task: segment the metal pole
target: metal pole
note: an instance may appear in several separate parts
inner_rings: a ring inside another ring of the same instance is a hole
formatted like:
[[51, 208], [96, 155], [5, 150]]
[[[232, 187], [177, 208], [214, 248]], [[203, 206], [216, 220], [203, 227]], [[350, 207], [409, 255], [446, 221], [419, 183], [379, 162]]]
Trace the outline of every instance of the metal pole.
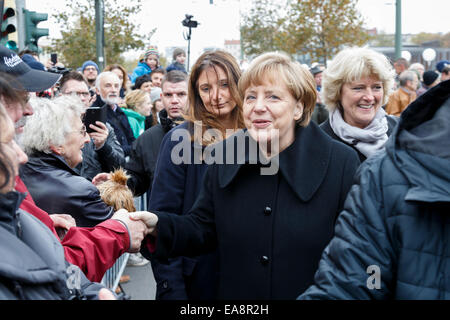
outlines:
[[17, 30], [18, 40], [17, 44], [18, 44], [19, 51], [21, 51], [25, 49], [25, 39], [26, 37], [24, 12], [22, 11], [26, 8], [25, 5], [25, 0], [16, 0], [16, 5], [17, 25]]
[[401, 19], [401, 0], [396, 0], [396, 21], [395, 42], [395, 59], [399, 59], [401, 57], [402, 45], [402, 32], [401, 28], [402, 24]]
[[187, 67], [187, 72], [189, 72], [190, 58], [190, 47], [191, 33], [191, 29], [189, 26], [188, 42], [188, 52]]
[[3, 17], [4, 5], [4, 0], [0, 0], [0, 12], [2, 16], [2, 18], [0, 22], [0, 32], [1, 30], [2, 25], [3, 21]]
[[104, 4], [103, 0], [95, 0], [95, 11], [96, 33], [96, 44], [97, 62], [100, 70], [103, 70], [105, 66], [104, 47]]

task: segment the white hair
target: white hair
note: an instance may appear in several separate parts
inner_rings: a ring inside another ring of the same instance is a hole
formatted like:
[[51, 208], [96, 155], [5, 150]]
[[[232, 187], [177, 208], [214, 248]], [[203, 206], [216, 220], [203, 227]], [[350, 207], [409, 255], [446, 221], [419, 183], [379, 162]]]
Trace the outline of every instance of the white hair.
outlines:
[[74, 130], [73, 125], [73, 121], [76, 117], [80, 118], [85, 109], [80, 100], [70, 96], [61, 96], [52, 100], [45, 98], [32, 98], [30, 102], [34, 110], [34, 114], [29, 117], [24, 128], [24, 132], [21, 139], [21, 143], [24, 150], [27, 154], [31, 154], [35, 151], [39, 151], [47, 153], [52, 153], [50, 146], [58, 147], [64, 144], [67, 135]]
[[107, 76], [111, 76], [116, 77], [120, 84], [120, 80], [118, 76], [114, 72], [110, 71], [106, 71], [99, 74], [96, 79], [95, 86], [99, 91], [100, 89], [100, 85], [103, 78]]

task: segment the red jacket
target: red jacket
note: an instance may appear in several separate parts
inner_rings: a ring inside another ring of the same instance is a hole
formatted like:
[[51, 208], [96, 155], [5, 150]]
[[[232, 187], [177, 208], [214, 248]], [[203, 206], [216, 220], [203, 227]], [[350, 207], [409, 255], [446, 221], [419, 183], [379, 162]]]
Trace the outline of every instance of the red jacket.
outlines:
[[[100, 282], [104, 274], [127, 249], [128, 251], [130, 244], [130, 238], [127, 228], [119, 221], [109, 219], [91, 228], [71, 227], [61, 242], [65, 252], [65, 257], [67, 261], [79, 267], [85, 274], [88, 279], [95, 282]], [[19, 208], [33, 215], [49, 227], [54, 234], [59, 239], [51, 219], [48, 213], [37, 207], [30, 195], [23, 181], [17, 175], [15, 188], [17, 192], [27, 193], [26, 197]]]

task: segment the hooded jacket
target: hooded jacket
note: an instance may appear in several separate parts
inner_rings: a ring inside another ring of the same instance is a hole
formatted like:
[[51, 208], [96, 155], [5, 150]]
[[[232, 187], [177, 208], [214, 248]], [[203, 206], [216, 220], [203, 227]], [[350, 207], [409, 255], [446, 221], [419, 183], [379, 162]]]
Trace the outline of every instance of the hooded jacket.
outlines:
[[364, 162], [357, 174], [357, 183], [353, 185], [337, 222], [334, 237], [324, 251], [315, 278], [315, 283], [299, 299], [450, 299], [450, 81], [446, 81], [428, 91], [409, 106], [403, 113], [399, 123], [385, 146], [385, 152], [380, 152]]
[[97, 299], [98, 291], [104, 287], [97, 283], [90, 283], [78, 268], [66, 262], [64, 258], [64, 250], [50, 230], [42, 223], [30, 214], [19, 209], [20, 203], [26, 195], [16, 192], [11, 192], [0, 195], [0, 300], [51, 300], [84, 299]]
[[133, 72], [131, 76], [131, 80], [132, 84], [134, 84], [137, 78], [141, 76], [146, 74], [150, 74], [152, 71], [152, 69], [144, 62], [139, 62], [137, 66], [133, 71]]

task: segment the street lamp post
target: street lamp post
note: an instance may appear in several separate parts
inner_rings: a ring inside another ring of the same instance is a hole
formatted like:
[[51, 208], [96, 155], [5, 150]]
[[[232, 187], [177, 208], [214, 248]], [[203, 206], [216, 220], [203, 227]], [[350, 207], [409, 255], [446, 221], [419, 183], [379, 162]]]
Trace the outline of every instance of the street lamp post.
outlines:
[[402, 32], [401, 28], [402, 24], [401, 19], [401, 0], [396, 0], [396, 20], [395, 41], [395, 59], [399, 59], [401, 57], [402, 47]]
[[189, 41], [188, 42], [188, 49], [187, 66], [187, 70], [189, 73], [190, 55], [190, 43], [192, 31], [192, 28], [198, 28], [196, 27], [200, 24], [196, 21], [192, 20], [193, 16], [186, 13], [185, 18], [182, 22], [182, 24], [183, 26], [188, 28], [188, 33], [184, 35], [185, 40]]
[[99, 66], [100, 70], [103, 70], [105, 66], [104, 49], [104, 4], [103, 0], [95, 0], [95, 12], [96, 34], [96, 44], [97, 62]]

